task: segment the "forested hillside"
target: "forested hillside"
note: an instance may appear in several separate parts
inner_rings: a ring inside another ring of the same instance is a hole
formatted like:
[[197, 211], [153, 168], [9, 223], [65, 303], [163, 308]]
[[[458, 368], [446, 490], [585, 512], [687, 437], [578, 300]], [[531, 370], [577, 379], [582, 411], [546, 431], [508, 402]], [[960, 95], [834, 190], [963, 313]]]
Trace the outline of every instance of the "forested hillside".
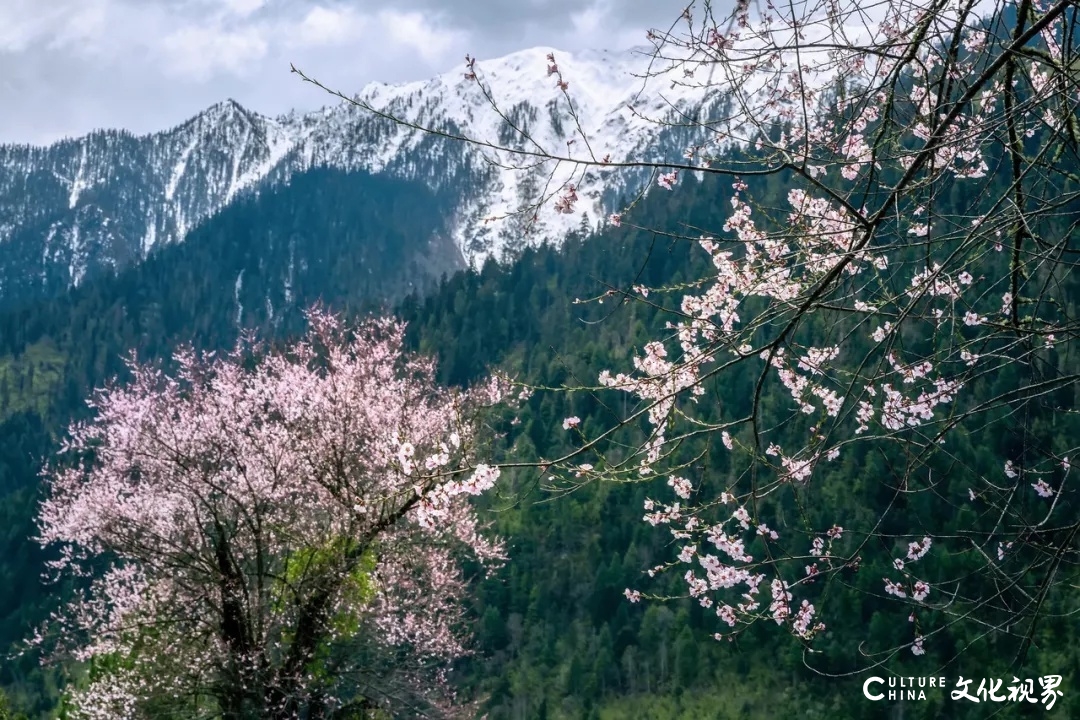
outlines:
[[[1006, 678], [1063, 673], [1065, 686], [1079, 675], [1072, 588], [1048, 595], [1046, 616], [1029, 637], [958, 625], [924, 655], [873, 653], [904, 642], [913, 625], [880, 588], [889, 567], [879, 559], [844, 571], [841, 582], [829, 585], [827, 630], [811, 650], [795, 639], [778, 640], [772, 627], [760, 622], [731, 643], [710, 637], [728, 628], [695, 600], [641, 605], [628, 602], [622, 591], [647, 586], [657, 594], [685, 595], [680, 577], [668, 578], [658, 591], [644, 571], [674, 559], [680, 545], [642, 520], [646, 499], [662, 494], [661, 483], [587, 485], [566, 495], [535, 471], [521, 473], [496, 511], [496, 526], [511, 539], [514, 559], [505, 576], [483, 584], [477, 597], [482, 655], [469, 667], [473, 685], [490, 698], [491, 717], [688, 717], [882, 717], [885, 710], [861, 696], [867, 668], [903, 675], [938, 674]], [[594, 385], [597, 369], [627, 367], [631, 353], [672, 316], [634, 298], [632, 284], [680, 286], [706, 271], [707, 256], [689, 239], [695, 228], [720, 226], [728, 187], [709, 182], [685, 187], [681, 196], [655, 195], [648, 199], [648, 225], [667, 233], [621, 228], [597, 238], [570, 240], [562, 250], [531, 251], [511, 267], [455, 276], [424, 301], [410, 301], [403, 310], [419, 348], [438, 354], [446, 381], [465, 382], [494, 360], [546, 387]], [[903, 481], [896, 455], [862, 451], [848, 454], [797, 495], [761, 511], [769, 526], [790, 533], [838, 518], [847, 529], [876, 523], [874, 512]], [[901, 497], [882, 534], [903, 534], [906, 527], [943, 527], [958, 534], [983, 522], [985, 512], [974, 503], [943, 502], [941, 498], [964, 496], [973, 476], [996, 473], [1012, 450], [1034, 440], [1016, 423], [1003, 437], [998, 429], [969, 434], [932, 472], [946, 478], [936, 501], [916, 495]], [[551, 459], [571, 450], [581, 439], [561, 425], [564, 417], [579, 416], [586, 437], [625, 414], [626, 395], [613, 392], [568, 394], [538, 392], [521, 414], [512, 456]], [[740, 470], [721, 446], [701, 440], [680, 450], [696, 461], [693, 480], [718, 493]], [[1071, 386], [1033, 410], [1040, 444], [1065, 444], [1080, 431], [1075, 415], [1057, 415], [1051, 407], [1077, 405], [1077, 388]], [[895, 717], [986, 717], [986, 707], [952, 702], [945, 693], [928, 694], [929, 700], [892, 705]], [[730, 408], [747, 408], [754, 372], [728, 372], [710, 386], [709, 401]], [[768, 395], [760, 408], [766, 425], [781, 423], [792, 436], [808, 432], [813, 421], [790, 414], [790, 397], [781, 392]], [[935, 562], [934, 572], [948, 578], [973, 566], [971, 553], [951, 553]], [[998, 376], [979, 382], [974, 403], [1016, 380]], [[758, 183], [758, 197], [779, 204], [779, 184]], [[1001, 716], [1025, 716], [1046, 711], [1009, 705], [999, 708]], [[1048, 359], [1064, 374], [1077, 358], [1065, 354]], [[911, 619], [931, 624], [942, 617], [913, 607]], [[1067, 717], [1076, 703], [1066, 695], [1053, 711]], [[575, 305], [575, 300], [601, 296], [602, 302]]]
[[[133, 348], [144, 358], [164, 357], [177, 342], [215, 348], [230, 345], [241, 326], [280, 339], [299, 331], [301, 308], [317, 300], [349, 313], [388, 306], [413, 286], [418, 289], [395, 306], [415, 348], [437, 356], [441, 381], [465, 385], [493, 365], [540, 386], [593, 384], [597, 368], [621, 369], [668, 315], [623, 293], [633, 284], [675, 286], [707, 270], [708, 255], [680, 235], [721, 223], [731, 190], [722, 183], [689, 181], [680, 194], [650, 194], [637, 217], [659, 232], [613, 227], [599, 237], [572, 237], [560, 248], [529, 249], [513, 264], [457, 273], [436, 284], [432, 278], [455, 261], [438, 241], [437, 200], [347, 174], [314, 175], [293, 190], [253, 199], [201, 227], [181, 246], [167, 248], [144, 265], [80, 288], [69, 297], [2, 319], [3, 531], [0, 578], [15, 591], [2, 597], [3, 643], [12, 648], [56, 602], [56, 589], [37, 586], [42, 557], [31, 542], [36, 470], [69, 419], [81, 415], [85, 393], [121, 370], [121, 355]], [[511, 561], [498, 573], [474, 587], [475, 652], [452, 675], [466, 697], [477, 698], [492, 718], [881, 717], [882, 707], [862, 698], [860, 671], [883, 659], [861, 654], [905, 640], [909, 620], [880, 592], [881, 560], [848, 569], [831, 585], [829, 627], [810, 652], [795, 638], [779, 639], [761, 622], [730, 642], [713, 640], [719, 619], [688, 598], [667, 603], [630, 604], [623, 591], [647, 583], [644, 571], [677, 555], [667, 536], [641, 520], [646, 499], [660, 493], [655, 484], [588, 484], [570, 493], [552, 492], [550, 480], [533, 469], [506, 474], [495, 498], [484, 501], [486, 515], [507, 541]], [[907, 654], [884, 659], [889, 673], [1012, 678], [1062, 673], [1066, 689], [1080, 676], [1070, 591], [1048, 595], [1046, 617], [1027, 639], [960, 625], [920, 658]], [[850, 452], [803, 491], [761, 510], [771, 526], [787, 532], [840, 517], [850, 528], [875, 521], [866, 509], [887, 499], [892, 460], [886, 453]], [[626, 395], [537, 392], [517, 415], [502, 451], [519, 461], [554, 457], [578, 442], [561, 424], [565, 416], [580, 416], [584, 432], [604, 426], [625, 409]], [[54, 709], [60, 674], [37, 671], [33, 657], [4, 663], [2, 681], [16, 702], [35, 714]], [[936, 504], [915, 496], [890, 519], [897, 531], [907, 523], [963, 528], [979, 521], [977, 508]], [[953, 452], [969, 468], [999, 468], [1013, 438], [973, 433]], [[927, 700], [891, 706], [897, 717], [986, 717], [981, 705], [952, 703], [940, 692]], [[720, 447], [686, 447], [701, 482], [721, 488], [738, 469]], [[745, 404], [753, 375], [745, 371], [718, 378], [709, 395], [727, 406]], [[807, 421], [789, 419], [789, 397], [772, 391], [763, 401], [762, 414], [770, 422], [787, 422], [791, 433], [807, 433]], [[1038, 419], [1049, 443], [1080, 431], [1073, 416]], [[937, 573], [961, 573], [970, 558], [952, 553], [935, 560]], [[1053, 716], [1070, 717], [1078, 701], [1069, 692], [1057, 702]], [[1045, 715], [1042, 706], [1009, 705], [1002, 716]], [[782, 177], [756, 186], [760, 198], [780, 197]], [[1077, 402], [1073, 388], [1054, 397], [1059, 406]], [[675, 578], [661, 581], [672, 595], [684, 594]], [[1077, 359], [1063, 355], [1052, 361], [1064, 369]], [[954, 468], [951, 482], [961, 487], [966, 475]]]

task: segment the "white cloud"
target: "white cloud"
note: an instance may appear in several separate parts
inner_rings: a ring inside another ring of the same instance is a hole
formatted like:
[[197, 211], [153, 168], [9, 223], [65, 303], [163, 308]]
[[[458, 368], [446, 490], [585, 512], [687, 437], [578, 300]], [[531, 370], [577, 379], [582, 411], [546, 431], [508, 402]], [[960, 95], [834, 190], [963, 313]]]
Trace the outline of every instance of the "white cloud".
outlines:
[[571, 16], [571, 20], [575, 33], [580, 35], [597, 36], [602, 28], [603, 23], [608, 13], [609, 8], [599, 3], [587, 7], [580, 12], [575, 13]]
[[315, 108], [333, 100], [288, 73], [290, 61], [330, 86], [349, 93], [372, 81], [395, 82], [423, 79], [456, 68], [466, 52], [485, 59], [540, 44], [572, 51], [588, 47], [618, 48], [640, 43], [649, 23], [665, 23], [678, 15], [685, 0], [397, 0], [391, 5], [382, 0], [0, 0], [0, 59], [5, 71], [0, 81], [0, 142], [45, 142], [102, 127], [123, 127], [139, 133], [170, 127], [225, 97], [232, 97], [256, 111], [270, 114]]
[[102, 40], [108, 31], [110, 5], [108, 0], [87, 0], [77, 4], [69, 11], [64, 13], [63, 20], [50, 39], [49, 46], [53, 48], [70, 47], [87, 54], [94, 54], [100, 50]]
[[626, 48], [642, 44], [646, 41], [646, 26], [637, 26], [623, 22], [619, 15], [619, 6], [610, 0], [599, 0], [570, 15], [570, 23], [573, 31], [569, 44], [576, 47], [601, 47], [611, 49]]
[[62, 21], [66, 8], [61, 5], [55, 5], [43, 11], [35, 8], [36, 2], [23, 0], [8, 0], [0, 3], [0, 51], [13, 52], [22, 52], [39, 43], [43, 37], [49, 36], [51, 30]]
[[302, 46], [317, 46], [338, 45], [358, 39], [368, 24], [367, 18], [350, 8], [329, 8], [320, 5], [312, 8], [295, 28], [285, 27], [284, 32], [286, 42]]
[[199, 26], [189, 25], [175, 31], [162, 39], [160, 49], [166, 60], [166, 69], [171, 74], [191, 81], [205, 81], [222, 72], [243, 76], [258, 70], [256, 65], [268, 52], [268, 42], [258, 28], [226, 30], [218, 26]]
[[429, 66], [443, 60], [448, 51], [465, 37], [465, 33], [449, 29], [448, 24], [438, 26], [432, 23], [420, 11], [402, 12], [390, 10], [383, 10], [378, 14], [378, 19], [391, 43], [391, 48], [398, 52], [413, 53]]
[[224, 0], [226, 11], [231, 14], [242, 18], [246, 18], [261, 9], [266, 5], [266, 0]]

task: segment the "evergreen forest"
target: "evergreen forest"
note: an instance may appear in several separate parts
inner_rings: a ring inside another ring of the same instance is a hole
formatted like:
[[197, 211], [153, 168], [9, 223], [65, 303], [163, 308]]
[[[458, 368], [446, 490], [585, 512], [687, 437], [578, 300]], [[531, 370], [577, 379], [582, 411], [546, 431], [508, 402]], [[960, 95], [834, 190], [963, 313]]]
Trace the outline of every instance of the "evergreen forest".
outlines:
[[[193, 231], [183, 244], [158, 249], [145, 263], [0, 316], [0, 647], [8, 654], [0, 662], [1, 718], [64, 717], [62, 690], [86, 677], [87, 667], [42, 665], [21, 643], [72, 588], [40, 582], [47, 555], [33, 542], [39, 471], [72, 421], [86, 416], [90, 391], [123, 375], [126, 355], [165, 362], [177, 346], [226, 349], [246, 330], [281, 343], [303, 330], [303, 309], [316, 303], [350, 316], [391, 312], [407, 322], [410, 347], [437, 358], [440, 381], [464, 387], [495, 367], [542, 388], [593, 385], [600, 369], [623, 370], [670, 317], [678, 292], [644, 303], [628, 291], [634, 285], [678, 287], [708, 273], [709, 258], [691, 238], [723, 225], [730, 203], [730, 181], [687, 178], [679, 193], [650, 192], [628, 225], [578, 233], [559, 245], [523, 249], [513, 261], [470, 271], [445, 236], [443, 200], [418, 185], [331, 170], [316, 170], [237, 202]], [[907, 615], [882, 593], [881, 578], [888, 570], [876, 556], [829, 585], [827, 628], [812, 646], [758, 622], [731, 642], [714, 640], [719, 618], [691, 598], [630, 603], [623, 590], [648, 587], [653, 594], [686, 595], [680, 577], [647, 578], [648, 568], [673, 560], [678, 549], [669, 536], [642, 521], [644, 502], [661, 491], [647, 483], [588, 483], [569, 492], [532, 466], [505, 473], [495, 494], [481, 500], [483, 515], [507, 542], [510, 561], [491, 577], [474, 579], [470, 605], [475, 651], [454, 666], [450, 680], [492, 720], [767, 718], [895, 718], [1074, 717], [1080, 713], [1080, 641], [1075, 587], [1059, 588], [1045, 598], [1042, 618], [1025, 637], [966, 624], [936, 638], [924, 655], [875, 656], [871, 650], [905, 642], [911, 633]], [[891, 495], [894, 456], [859, 448], [814, 476], [812, 483], [760, 510], [772, 528], [827, 527], [837, 516], [856, 528]], [[499, 456], [525, 462], [554, 458], [573, 449], [577, 436], [562, 429], [563, 417], [578, 416], [584, 435], [607, 426], [627, 394], [536, 391], [520, 410], [507, 412], [498, 443]], [[868, 702], [860, 690], [867, 674], [1013, 679], [1060, 673], [1064, 694], [1049, 714], [1042, 705], [953, 702], [946, 692], [928, 692], [925, 701]], [[984, 472], [1001, 467], [1013, 447], [1034, 441], [1057, 447], [1080, 435], [1080, 416], [1033, 408], [1014, 434], [975, 430], [956, 440], [951, 455]], [[922, 525], [958, 531], [981, 522], [977, 509], [920, 495], [901, 497], [882, 534]], [[694, 460], [695, 483], [720, 490], [739, 468], [728, 453], [704, 440], [683, 449]], [[750, 369], [715, 377], [706, 398], [733, 408], [749, 402]], [[759, 408], [767, 423], [782, 423], [792, 435], [808, 432], [811, 420], [792, 416], [789, 396], [770, 390]], [[780, 174], [758, 180], [750, 189], [761, 204], [781, 207], [789, 178]], [[972, 558], [961, 552], [936, 556], [934, 570], [945, 577], [963, 573]], [[1066, 350], [1046, 355], [1047, 372], [1074, 373], [1080, 359]], [[1080, 387], [1058, 388], [1045, 405], [1080, 410]], [[940, 471], [951, 497], [964, 492], [965, 474], [942, 464]], [[1017, 379], [985, 378], [973, 393], [988, 397]], [[1080, 277], [1065, 278], [1066, 304], [1080, 304]]]

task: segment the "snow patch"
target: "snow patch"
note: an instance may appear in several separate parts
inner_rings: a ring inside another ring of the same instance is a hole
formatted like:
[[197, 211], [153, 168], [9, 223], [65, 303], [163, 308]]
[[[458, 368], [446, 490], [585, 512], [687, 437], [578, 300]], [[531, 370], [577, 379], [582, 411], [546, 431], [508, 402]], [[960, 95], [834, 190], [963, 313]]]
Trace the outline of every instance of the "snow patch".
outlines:
[[87, 189], [89, 186], [85, 178], [88, 151], [86, 142], [83, 142], [81, 150], [78, 171], [71, 182], [69, 197], [69, 209], [74, 209], [83, 190]]
[[157, 242], [157, 226], [155, 214], [151, 213], [148, 218], [146, 231], [142, 241], [142, 257], [146, 258]]
[[198, 145], [198, 135], [195, 135], [181, 153], [179, 158], [174, 166], [169, 180], [165, 188], [165, 202], [173, 202], [178, 185], [186, 170], [189, 157]]
[[243, 313], [243, 306], [240, 300], [240, 294], [242, 289], [244, 269], [242, 269], [238, 274], [234, 287], [234, 296], [237, 310], [236, 311], [236, 318], [235, 322], [238, 327], [241, 325]]

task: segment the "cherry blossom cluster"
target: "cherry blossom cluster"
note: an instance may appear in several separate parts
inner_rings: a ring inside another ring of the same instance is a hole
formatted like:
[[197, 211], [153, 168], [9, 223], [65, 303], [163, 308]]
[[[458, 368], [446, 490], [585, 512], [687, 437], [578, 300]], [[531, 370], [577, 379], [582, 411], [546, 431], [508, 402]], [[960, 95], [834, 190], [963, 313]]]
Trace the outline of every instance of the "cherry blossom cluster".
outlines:
[[84, 661], [114, 657], [121, 671], [100, 673], [72, 696], [77, 717], [139, 717], [137, 709], [155, 698], [210, 695], [224, 711], [240, 701], [227, 688], [244, 687], [243, 698], [257, 697], [260, 717], [288, 717], [313, 698], [333, 704], [350, 669], [347, 657], [332, 675], [313, 673], [313, 664], [331, 648], [357, 643], [414, 659], [411, 666], [433, 668], [466, 652], [461, 601], [469, 585], [459, 562], [468, 555], [492, 569], [506, 558], [501, 541], [489, 537], [468, 499], [492, 489], [500, 469], [475, 462], [479, 441], [477, 421], [486, 407], [512, 399], [512, 384], [498, 377], [463, 392], [438, 387], [431, 360], [404, 352], [402, 324], [383, 318], [348, 326], [334, 315], [312, 310], [307, 335], [283, 351], [244, 342], [226, 356], [178, 351], [175, 375], [130, 360], [131, 382], [99, 391], [90, 403], [96, 416], [71, 428], [60, 461], [45, 470], [48, 494], [39, 512], [40, 543], [60, 550], [51, 571], [93, 578], [86, 592], [56, 614], [34, 641]]
[[[649, 574], [677, 568], [689, 593], [730, 627], [752, 619], [762, 602], [754, 597], [760, 586], [773, 589], [767, 616], [807, 641], [812, 637], [821, 602], [793, 596], [800, 586], [845, 567], [857, 568], [860, 558], [835, 558], [830, 534], [813, 535], [801, 578], [775, 557], [748, 551], [751, 543], [776, 544], [787, 531], [767, 525], [750, 510], [784, 486], [796, 493], [853, 443], [896, 439], [928, 453], [945, 444], [969, 412], [985, 412], [967, 392], [1000, 368], [1031, 364], [1076, 338], [1077, 325], [1060, 307], [1042, 297], [1065, 241], [1049, 235], [1017, 207], [1032, 202], [1033, 147], [1060, 154], [1054, 132], [1079, 121], [1076, 84], [1067, 82], [1067, 2], [1039, 1], [1012, 37], [995, 29], [1000, 6], [979, 9], [890, 2], [871, 10], [875, 22], [850, 24], [866, 10], [853, 3], [799, 4], [786, 9], [740, 3], [721, 21], [709, 5], [687, 7], [683, 31], [651, 32], [659, 82], [700, 95], [700, 116], [679, 129], [692, 139], [682, 159], [654, 167], [655, 189], [681, 191], [683, 175], [702, 170], [734, 175], [722, 233], [698, 238], [713, 267], [706, 277], [678, 288], [632, 287], [628, 293], [655, 305], [649, 290], [678, 298], [664, 336], [646, 342], [633, 358], [633, 371], [602, 370], [597, 386], [631, 394], [649, 430], [631, 458], [640, 478], [665, 477], [672, 500], [647, 500], [645, 522], [668, 527], [677, 542], [677, 562], [658, 565]], [[769, 428], [702, 401], [711, 377], [736, 364], [754, 364], [760, 375], [753, 403], [779, 389], [791, 402], [792, 422], [810, 425], [806, 442], [794, 441], [788, 428]], [[685, 437], [716, 431], [723, 448], [772, 474], [773, 481], [728, 489], [719, 501], [701, 493], [676, 450]], [[924, 605], [932, 596], [931, 581], [911, 576], [911, 565], [927, 556], [933, 541], [928, 534], [893, 563], [903, 578], [885, 578], [885, 593]], [[755, 155], [749, 172], [788, 173], [784, 214], [755, 200], [751, 181], [725, 153], [733, 147]], [[992, 158], [1003, 155], [1013, 163], [1013, 197], [986, 197]], [[1026, 478], [1035, 496], [1053, 502], [1061, 469], [1068, 472], [1066, 451], [1051, 457], [1059, 466]], [[970, 192], [968, 218], [944, 217], [933, 203], [937, 193]], [[603, 465], [592, 476], [626, 479], [631, 461]], [[741, 604], [716, 595], [737, 586], [748, 591]], [[990, 479], [981, 499], [1010, 497]], [[622, 225], [633, 212], [633, 206], [612, 214], [612, 225]], [[816, 313], [833, 319], [805, 330], [806, 318]], [[919, 633], [911, 651], [923, 654], [924, 634]], [[718, 549], [728, 566], [703, 548]]]
[[[824, 622], [813, 622], [816, 610], [812, 603], [804, 598], [793, 607], [793, 586], [811, 583], [819, 570], [819, 562], [827, 571], [845, 565], [842, 561], [834, 565], [833, 544], [843, 538], [844, 528], [835, 525], [813, 539], [808, 553], [815, 561], [806, 567], [806, 577], [791, 583], [775, 576], [767, 583], [772, 598], [765, 607], [759, 595], [771, 567], [764, 557], [769, 551], [757, 558], [747, 550], [750, 543], [757, 542], [772, 545], [774, 553], [779, 547], [780, 534], [763, 522], [755, 522], [746, 506], [739, 504], [732, 493], [722, 492], [719, 506], [727, 506], [725, 520], [712, 524], [703, 523], [704, 506], [683, 506], [693, 495], [693, 485], [686, 477], [671, 476], [666, 483], [678, 499], [669, 504], [646, 498], [644, 520], [654, 526], [667, 526], [673, 538], [682, 545], [675, 563], [658, 565], [647, 573], [650, 577], [677, 567], [690, 568], [681, 570], [689, 595], [705, 608], [714, 608], [718, 618], [729, 628], [736, 629], [766, 616], [779, 625], [786, 625], [796, 637], [808, 641], [825, 628]], [[639, 602], [646, 596], [639, 589], [626, 588], [625, 595], [632, 602]], [[715, 633], [716, 639], [731, 638], [731, 634]]]

